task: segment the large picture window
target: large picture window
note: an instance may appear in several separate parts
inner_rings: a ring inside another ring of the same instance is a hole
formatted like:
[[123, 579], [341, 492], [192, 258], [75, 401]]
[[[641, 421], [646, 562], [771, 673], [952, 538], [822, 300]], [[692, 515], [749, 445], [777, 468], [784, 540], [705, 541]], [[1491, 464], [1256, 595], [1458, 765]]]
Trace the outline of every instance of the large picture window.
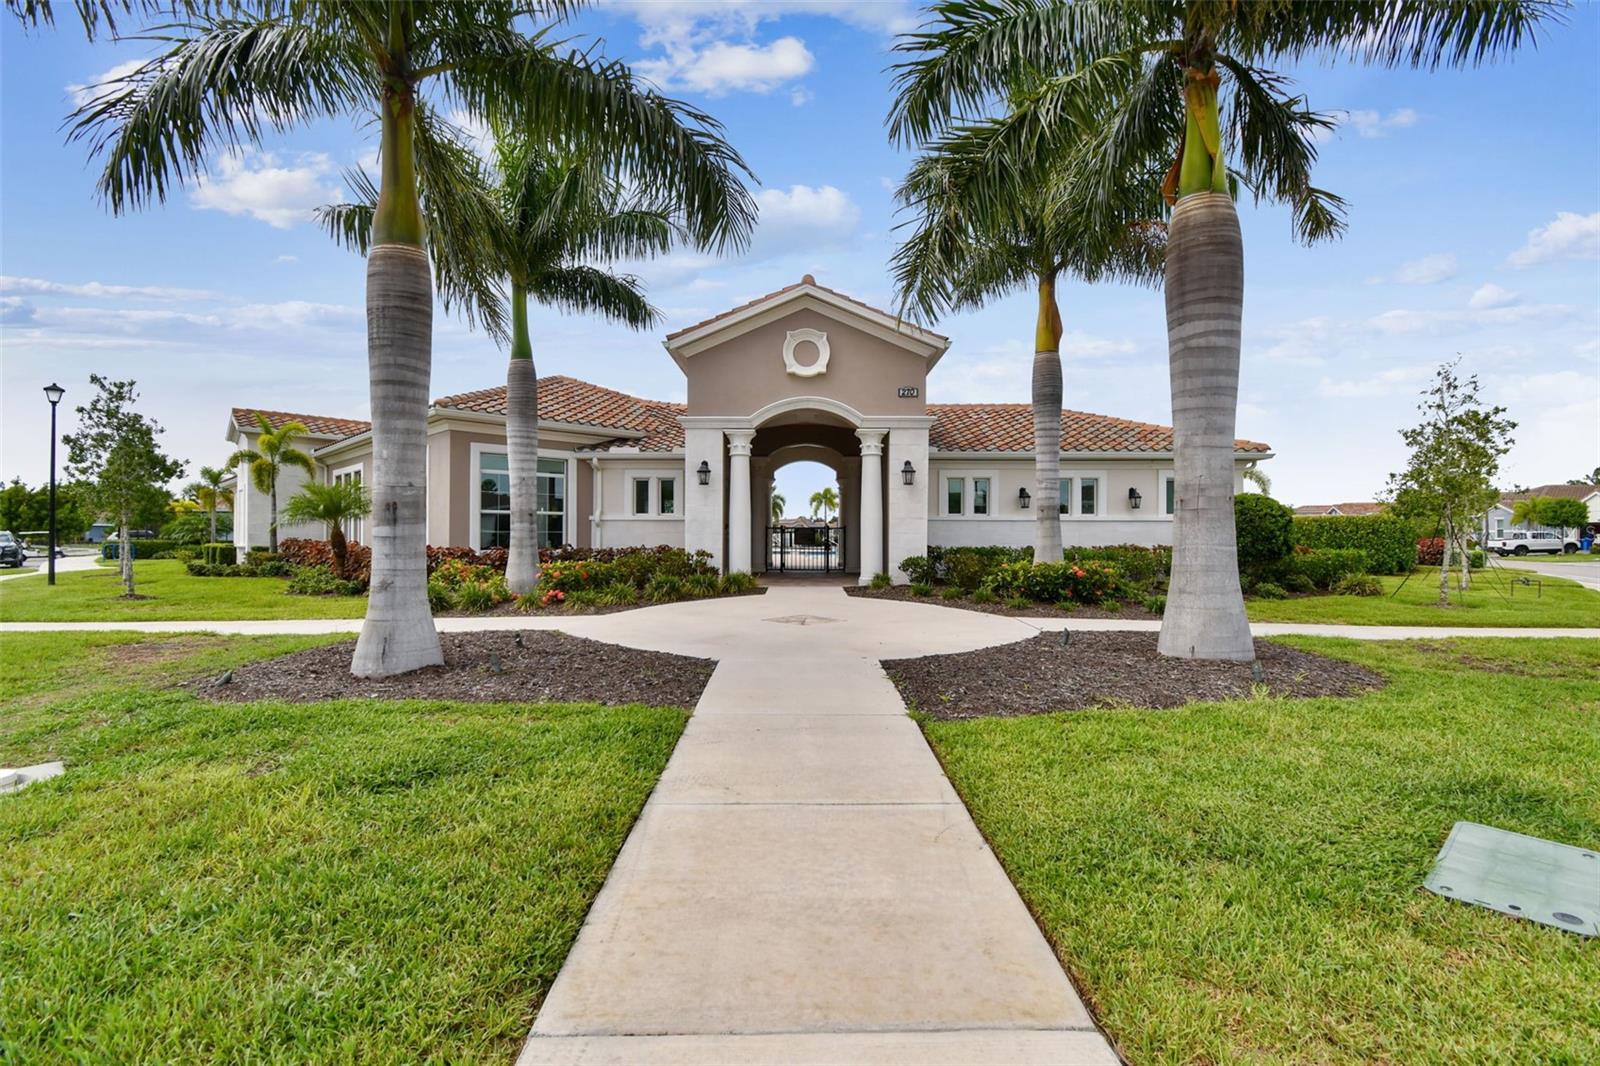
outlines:
[[[506, 453], [485, 451], [478, 456], [478, 518], [477, 547], [481, 549], [509, 547], [511, 508], [509, 467]], [[540, 458], [537, 462], [535, 524], [539, 548], [559, 547], [567, 543], [566, 512], [566, 464], [564, 460]]]

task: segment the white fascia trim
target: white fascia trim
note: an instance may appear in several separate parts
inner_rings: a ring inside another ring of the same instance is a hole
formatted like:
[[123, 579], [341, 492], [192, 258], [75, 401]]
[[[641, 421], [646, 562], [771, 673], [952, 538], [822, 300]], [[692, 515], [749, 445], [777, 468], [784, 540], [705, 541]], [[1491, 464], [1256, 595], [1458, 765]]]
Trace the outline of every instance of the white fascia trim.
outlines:
[[645, 451], [638, 448], [625, 446], [601, 451], [580, 450], [572, 454], [594, 460], [607, 461], [620, 461], [624, 459], [636, 461], [642, 458], [667, 460], [676, 459], [681, 461], [686, 454], [681, 450], [663, 451]]
[[784, 316], [796, 309], [812, 309], [927, 358], [931, 369], [951, 343], [948, 339], [904, 320], [867, 308], [815, 286], [804, 285], [776, 295], [722, 318], [717, 319], [678, 337], [662, 341], [664, 346], [678, 363], [724, 340], [736, 337]]
[[[930, 450], [930, 459], [949, 461], [988, 461], [1009, 459], [1033, 461], [1032, 450]], [[1082, 452], [1064, 452], [1059, 455], [1063, 461], [1083, 462], [1088, 461], [1141, 461], [1172, 462], [1176, 456], [1171, 452]], [[1275, 453], [1235, 452], [1235, 461], [1267, 459], [1275, 457]]]

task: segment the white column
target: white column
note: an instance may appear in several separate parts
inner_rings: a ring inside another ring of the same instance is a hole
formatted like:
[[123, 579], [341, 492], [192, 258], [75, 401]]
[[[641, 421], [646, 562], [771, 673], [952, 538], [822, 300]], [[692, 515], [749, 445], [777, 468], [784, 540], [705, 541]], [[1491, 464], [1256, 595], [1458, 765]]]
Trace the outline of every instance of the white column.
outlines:
[[754, 431], [730, 429], [727, 434], [729, 462], [728, 523], [728, 561], [727, 568], [729, 572], [751, 572], [751, 555], [752, 541], [751, 522], [752, 514], [750, 461]]
[[[684, 546], [689, 552], [704, 551], [710, 554], [714, 566], [721, 566], [723, 558], [723, 485], [724, 463], [723, 433], [721, 429], [686, 425], [684, 507]], [[699, 465], [706, 462], [708, 473], [708, 484], [699, 484]]]
[[861, 442], [860, 509], [860, 569], [858, 584], [868, 585], [873, 577], [884, 570], [883, 551], [883, 491], [882, 478], [883, 430], [861, 429], [855, 432]]
[[[928, 501], [931, 472], [928, 454], [928, 430], [926, 426], [896, 426], [890, 432], [887, 469], [888, 485], [888, 547], [887, 570], [898, 585], [909, 580], [899, 568], [900, 562], [909, 557], [924, 555], [928, 547]], [[913, 485], [904, 485], [903, 468], [908, 461], [913, 469]]]

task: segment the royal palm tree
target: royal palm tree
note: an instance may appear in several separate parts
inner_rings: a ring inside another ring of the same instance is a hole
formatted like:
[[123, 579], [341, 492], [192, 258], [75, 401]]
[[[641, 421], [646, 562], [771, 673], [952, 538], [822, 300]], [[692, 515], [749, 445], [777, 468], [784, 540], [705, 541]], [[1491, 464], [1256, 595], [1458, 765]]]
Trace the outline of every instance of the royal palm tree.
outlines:
[[[478, 255], [492, 257], [509, 287], [511, 326], [507, 380], [507, 441], [510, 495], [510, 537], [506, 577], [512, 593], [528, 595], [537, 587], [539, 571], [537, 514], [538, 450], [537, 381], [527, 317], [528, 299], [572, 313], [593, 313], [638, 330], [659, 320], [638, 278], [606, 268], [619, 259], [642, 259], [668, 250], [676, 236], [702, 231], [693, 204], [672, 204], [638, 186], [626, 187], [601, 154], [549, 149], [503, 131], [495, 139], [492, 167], [464, 158], [459, 185], [478, 184], [492, 207], [493, 227], [479, 236], [493, 248]], [[365, 202], [327, 207], [319, 213], [332, 236], [364, 252], [377, 192], [370, 181], [358, 177], [355, 183]], [[439, 266], [442, 285], [458, 261], [447, 258]], [[424, 199], [424, 212], [432, 224], [432, 203]]]
[[960, 178], [964, 169], [985, 164], [969, 156], [966, 134], [956, 131], [915, 162], [897, 194], [900, 204], [916, 213], [915, 230], [896, 253], [893, 264], [902, 312], [931, 322], [947, 311], [976, 309], [995, 298], [1029, 287], [1037, 293], [1037, 310], [1032, 378], [1036, 502], [1034, 560], [1041, 562], [1059, 561], [1063, 555], [1059, 499], [1063, 380], [1060, 348], [1063, 332], [1057, 285], [1070, 276], [1089, 283], [1107, 280], [1156, 281], [1160, 277], [1164, 236], [1159, 198], [1131, 183], [1121, 187], [1115, 203], [1088, 203], [1069, 179], [1074, 169], [1065, 166], [1019, 202], [1002, 205], [968, 201], [963, 195], [971, 186]]
[[308, 434], [309, 430], [302, 422], [291, 420], [275, 428], [264, 413], [256, 412], [260, 431], [254, 448], [240, 449], [229, 458], [228, 467], [235, 468], [242, 464], [248, 464], [250, 479], [260, 492], [270, 497], [269, 550], [276, 553], [278, 544], [278, 479], [286, 466], [298, 467], [311, 477], [316, 473], [315, 461], [308, 453], [295, 447], [295, 441]]
[[371, 511], [371, 501], [364, 487], [357, 483], [343, 482], [326, 484], [313, 482], [308, 484], [286, 503], [285, 515], [289, 521], [299, 523], [319, 522], [325, 525], [335, 572], [341, 579], [346, 575], [348, 547], [343, 527], [351, 521], [367, 517]]
[[[674, 202], [692, 204], [699, 237], [716, 248], [743, 241], [754, 223], [754, 205], [739, 176], [748, 172], [712, 117], [639, 84], [627, 66], [564, 44], [550, 30], [583, 4], [566, 0], [488, 0], [313, 3], [303, 0], [83, 0], [75, 6], [91, 38], [122, 12], [161, 17], [145, 40], [158, 42], [159, 52], [136, 71], [105, 86], [71, 118], [72, 132], [105, 162], [98, 188], [114, 214], [163, 200], [172, 188], [197, 178], [215, 155], [259, 145], [268, 132], [279, 133], [327, 118], [377, 114], [380, 137], [378, 194], [367, 258], [368, 349], [374, 453], [371, 597], [351, 668], [358, 676], [393, 674], [443, 662], [426, 595], [425, 466], [433, 296], [429, 258], [456, 260], [455, 283], [440, 284], [446, 308], [458, 301], [505, 329], [495, 262], [479, 258], [482, 200], [449, 184], [467, 140], [436, 105], [445, 103], [542, 143], [571, 143], [605, 154], [625, 180], [671, 191]], [[54, 14], [44, 0], [6, 0], [26, 24], [48, 23]], [[454, 228], [429, 234], [421, 209], [424, 196]]]
[[[1173, 573], [1159, 644], [1164, 655], [1249, 660], [1254, 652], [1238, 581], [1232, 504], [1243, 274], [1242, 243], [1232, 196], [1237, 186], [1292, 207], [1295, 235], [1308, 243], [1343, 231], [1343, 201], [1311, 183], [1317, 135], [1333, 121], [1310, 110], [1286, 78], [1261, 64], [1317, 58], [1430, 68], [1481, 62], [1503, 55], [1522, 42], [1555, 7], [1540, 0], [1343, 0], [1337, 3], [1210, 0], [953, 0], [935, 5], [930, 26], [902, 37], [890, 134], [905, 143], [922, 143], [953, 129], [965, 130], [989, 165], [975, 170], [967, 196], [977, 203], [1014, 204], [1070, 157], [1082, 168], [1083, 180], [1109, 200], [1118, 186], [1149, 171], [1154, 160], [1168, 165], [1162, 187], [1171, 206], [1165, 276], [1178, 508], [1175, 516]], [[970, 117], [995, 99], [1011, 102], [1005, 117], [987, 121]]]
[[839, 501], [836, 489], [832, 486], [826, 486], [812, 494], [809, 500], [812, 517], [822, 516], [826, 522], [839, 507]]
[[226, 505], [231, 511], [234, 501], [234, 490], [222, 485], [230, 475], [229, 469], [202, 466], [199, 471], [199, 480], [187, 487], [186, 495], [207, 512], [209, 528], [209, 542], [216, 543], [217, 512], [219, 505]]
[[771, 511], [771, 521], [775, 526], [782, 521], [786, 507], [786, 498], [781, 494], [777, 493], [773, 493], [771, 497], [770, 507]]

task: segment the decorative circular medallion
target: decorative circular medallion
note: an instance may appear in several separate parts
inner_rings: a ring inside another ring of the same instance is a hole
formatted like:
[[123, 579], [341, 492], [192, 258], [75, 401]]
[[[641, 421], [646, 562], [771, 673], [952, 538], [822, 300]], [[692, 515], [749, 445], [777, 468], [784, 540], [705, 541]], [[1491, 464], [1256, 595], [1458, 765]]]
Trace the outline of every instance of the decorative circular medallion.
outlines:
[[[825, 374], [830, 354], [830, 348], [825, 332], [808, 328], [803, 328], [787, 332], [783, 350], [783, 357], [787, 372], [792, 375], [802, 377], [810, 377]], [[816, 348], [817, 354], [815, 361], [809, 364], [801, 364], [796, 357], [797, 346], [808, 341]]]

